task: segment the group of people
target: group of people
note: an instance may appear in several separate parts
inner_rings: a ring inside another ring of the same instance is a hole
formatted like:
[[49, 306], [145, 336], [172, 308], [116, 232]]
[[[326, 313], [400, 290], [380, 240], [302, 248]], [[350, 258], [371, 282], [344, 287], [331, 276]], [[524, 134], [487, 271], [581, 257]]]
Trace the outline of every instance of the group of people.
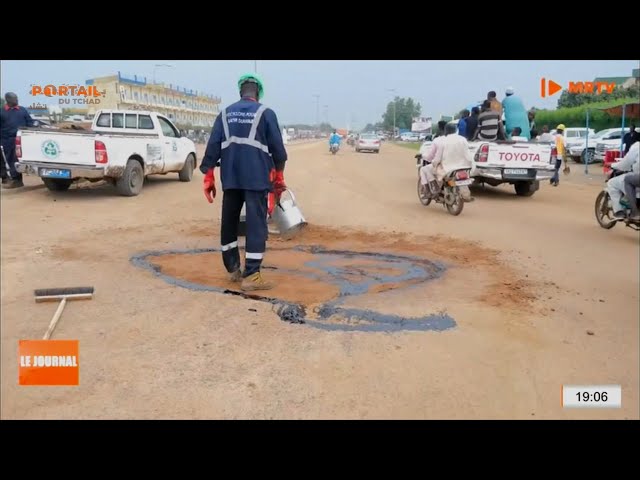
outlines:
[[[521, 99], [515, 95], [515, 90], [510, 86], [506, 91], [506, 95], [502, 102], [498, 101], [496, 91], [488, 92], [486, 100], [479, 106], [463, 110], [458, 123], [458, 133], [469, 141], [478, 140], [488, 141], [505, 140], [528, 141], [538, 135], [535, 129], [535, 115], [534, 111], [527, 112]], [[502, 119], [504, 113], [504, 124]]]

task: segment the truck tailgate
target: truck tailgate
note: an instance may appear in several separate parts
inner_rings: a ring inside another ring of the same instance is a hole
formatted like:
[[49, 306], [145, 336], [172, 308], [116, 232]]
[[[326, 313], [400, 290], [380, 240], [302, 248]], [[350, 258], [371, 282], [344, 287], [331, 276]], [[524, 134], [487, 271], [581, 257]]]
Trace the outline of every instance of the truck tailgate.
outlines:
[[489, 144], [489, 152], [487, 162], [481, 165], [491, 167], [518, 168], [541, 168], [548, 169], [551, 163], [551, 146], [546, 144], [526, 143], [505, 143], [504, 144], [494, 143]]
[[22, 155], [19, 161], [77, 165], [95, 165], [95, 133], [82, 132], [84, 133], [53, 131], [38, 131], [22, 130], [20, 133], [22, 149]]

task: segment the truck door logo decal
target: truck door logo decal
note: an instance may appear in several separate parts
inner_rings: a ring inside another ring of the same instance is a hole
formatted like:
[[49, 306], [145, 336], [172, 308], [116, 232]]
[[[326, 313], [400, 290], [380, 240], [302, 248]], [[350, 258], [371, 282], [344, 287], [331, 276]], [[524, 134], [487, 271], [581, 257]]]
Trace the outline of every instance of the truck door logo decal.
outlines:
[[60, 149], [58, 145], [55, 141], [51, 140], [45, 140], [41, 146], [41, 150], [44, 156], [50, 159], [54, 159], [58, 157]]
[[175, 140], [172, 143], [172, 149], [175, 153], [177, 150], [177, 144]]

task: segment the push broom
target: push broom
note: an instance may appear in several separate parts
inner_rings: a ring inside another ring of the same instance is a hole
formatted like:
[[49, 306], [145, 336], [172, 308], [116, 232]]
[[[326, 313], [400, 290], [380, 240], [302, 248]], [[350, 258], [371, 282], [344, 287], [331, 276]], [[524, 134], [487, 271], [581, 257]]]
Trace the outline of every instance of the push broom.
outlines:
[[88, 300], [93, 298], [94, 287], [74, 287], [70, 288], [38, 289], [34, 291], [35, 299], [36, 303], [55, 301], [61, 300], [56, 311], [43, 338], [45, 340], [49, 339], [59, 320], [65, 307], [67, 301], [78, 300]]

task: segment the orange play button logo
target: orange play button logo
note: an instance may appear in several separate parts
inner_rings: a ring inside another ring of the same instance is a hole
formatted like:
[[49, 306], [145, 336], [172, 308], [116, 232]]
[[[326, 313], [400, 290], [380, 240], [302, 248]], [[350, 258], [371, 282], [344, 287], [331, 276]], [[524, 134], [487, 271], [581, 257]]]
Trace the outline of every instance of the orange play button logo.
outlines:
[[548, 81], [543, 77], [540, 82], [541, 93], [541, 97], [544, 98], [547, 96], [551, 96], [562, 90], [562, 86], [553, 81], [549, 79]]

